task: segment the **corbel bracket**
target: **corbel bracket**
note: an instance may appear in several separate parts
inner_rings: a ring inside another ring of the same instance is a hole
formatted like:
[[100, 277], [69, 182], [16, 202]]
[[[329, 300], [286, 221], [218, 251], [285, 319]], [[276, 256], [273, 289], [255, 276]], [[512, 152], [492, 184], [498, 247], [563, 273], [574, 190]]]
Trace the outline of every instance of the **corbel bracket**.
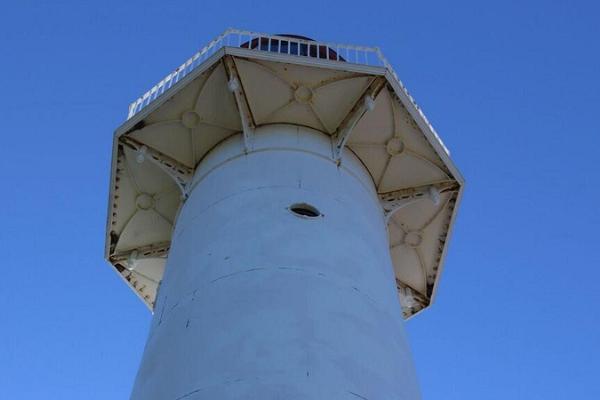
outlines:
[[440, 201], [440, 195], [446, 192], [458, 190], [459, 184], [454, 181], [445, 181], [416, 187], [402, 189], [378, 195], [385, 214], [386, 223], [387, 223], [393, 214], [400, 209], [408, 205], [427, 198], [437, 206]]
[[223, 58], [223, 62], [228, 78], [228, 88], [234, 95], [237, 107], [240, 115], [245, 151], [248, 152], [251, 148], [253, 133], [254, 135], [255, 124], [246, 95], [242, 86], [238, 71], [232, 56], [226, 56]]
[[408, 285], [396, 279], [396, 284], [397, 288], [400, 298], [401, 305], [403, 310], [404, 317], [408, 318], [425, 307], [430, 304], [430, 299]]
[[194, 170], [169, 156], [129, 136], [124, 135], [119, 138], [119, 142], [137, 152], [135, 161], [141, 164], [147, 160], [153, 163], [157, 166], [173, 179], [181, 191], [182, 198], [186, 199], [188, 195], [187, 190], [192, 179]]
[[159, 258], [164, 257], [167, 255], [170, 248], [170, 242], [161, 242], [143, 246], [133, 249], [116, 253], [110, 256], [109, 259], [112, 263], [121, 263], [126, 262], [131, 270], [135, 269], [135, 264], [139, 259], [152, 258]]
[[338, 127], [332, 138], [333, 144], [333, 156], [334, 160], [338, 165], [341, 163], [342, 153], [352, 131], [365, 113], [374, 109], [375, 105], [375, 100], [380, 91], [385, 87], [386, 81], [385, 77], [376, 77], [371, 83], [360, 98], [342, 121]]

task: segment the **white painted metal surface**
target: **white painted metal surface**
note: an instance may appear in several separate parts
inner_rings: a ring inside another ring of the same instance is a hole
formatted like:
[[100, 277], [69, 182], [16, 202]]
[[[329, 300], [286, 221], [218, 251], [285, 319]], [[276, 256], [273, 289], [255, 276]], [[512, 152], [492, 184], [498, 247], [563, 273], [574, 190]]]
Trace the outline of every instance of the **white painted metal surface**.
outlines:
[[[150, 334], [132, 396], [133, 400], [263, 399], [418, 399], [419, 395], [409, 349], [405, 339], [390, 255], [385, 215], [373, 179], [361, 160], [346, 148], [342, 149], [343, 162], [339, 165], [333, 156], [330, 134], [296, 125], [273, 124], [256, 128], [249, 150], [241, 132], [229, 137], [202, 158], [187, 189], [188, 197], [177, 218], [165, 275], [162, 281]], [[290, 209], [294, 204], [312, 205], [322, 214], [313, 218], [294, 214]], [[142, 208], [149, 207], [151, 200], [139, 197]]]

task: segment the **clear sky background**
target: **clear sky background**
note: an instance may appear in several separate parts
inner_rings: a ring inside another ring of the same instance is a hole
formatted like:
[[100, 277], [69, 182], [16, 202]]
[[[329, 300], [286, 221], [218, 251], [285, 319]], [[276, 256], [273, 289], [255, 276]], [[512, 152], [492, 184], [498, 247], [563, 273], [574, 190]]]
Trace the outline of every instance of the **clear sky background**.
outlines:
[[149, 328], [150, 313], [103, 259], [103, 250], [112, 132], [126, 117], [127, 105], [228, 26], [274, 33], [290, 32], [330, 41], [380, 46], [446, 143], [468, 182], [435, 305], [407, 323], [424, 400], [478, 399], [600, 399], [600, 228], [600, 127], [600, 7], [596, 1], [346, 1], [342, 2], [310, 1], [36, 1], [4, 2], [0, 14], [0, 258], [0, 399], [126, 399], [129, 395]]

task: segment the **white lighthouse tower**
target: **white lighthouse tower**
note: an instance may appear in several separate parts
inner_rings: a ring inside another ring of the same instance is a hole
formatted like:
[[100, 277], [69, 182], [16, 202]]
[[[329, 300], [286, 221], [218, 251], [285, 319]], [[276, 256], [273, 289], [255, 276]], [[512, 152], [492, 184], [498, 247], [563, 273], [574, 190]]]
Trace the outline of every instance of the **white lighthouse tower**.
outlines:
[[403, 330], [403, 320], [428, 307], [433, 300], [464, 180], [449, 157], [449, 153], [397, 77], [379, 49], [319, 42], [293, 35], [270, 35], [229, 29], [130, 105], [128, 120], [115, 132], [105, 257], [153, 313], [150, 332], [131, 398], [137, 400], [258, 399], [418, 399], [419, 393], [409, 348]]

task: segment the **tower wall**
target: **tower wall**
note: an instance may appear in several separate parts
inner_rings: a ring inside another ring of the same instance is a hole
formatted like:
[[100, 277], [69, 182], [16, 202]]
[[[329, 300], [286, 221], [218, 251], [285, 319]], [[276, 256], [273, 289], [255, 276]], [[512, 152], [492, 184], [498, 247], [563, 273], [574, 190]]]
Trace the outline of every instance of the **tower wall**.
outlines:
[[[256, 129], [249, 152], [245, 152], [241, 135], [234, 136], [214, 148], [197, 167], [189, 197], [178, 215], [164, 278], [161, 284], [149, 336], [132, 395], [133, 400], [258, 399], [418, 399], [419, 395], [412, 361], [405, 335], [389, 252], [388, 236], [382, 210], [370, 176], [358, 159], [347, 149], [340, 167], [333, 161], [330, 137], [314, 130], [290, 125], [271, 125]], [[289, 208], [295, 204], [309, 204], [322, 214], [316, 217], [296, 215]]]

